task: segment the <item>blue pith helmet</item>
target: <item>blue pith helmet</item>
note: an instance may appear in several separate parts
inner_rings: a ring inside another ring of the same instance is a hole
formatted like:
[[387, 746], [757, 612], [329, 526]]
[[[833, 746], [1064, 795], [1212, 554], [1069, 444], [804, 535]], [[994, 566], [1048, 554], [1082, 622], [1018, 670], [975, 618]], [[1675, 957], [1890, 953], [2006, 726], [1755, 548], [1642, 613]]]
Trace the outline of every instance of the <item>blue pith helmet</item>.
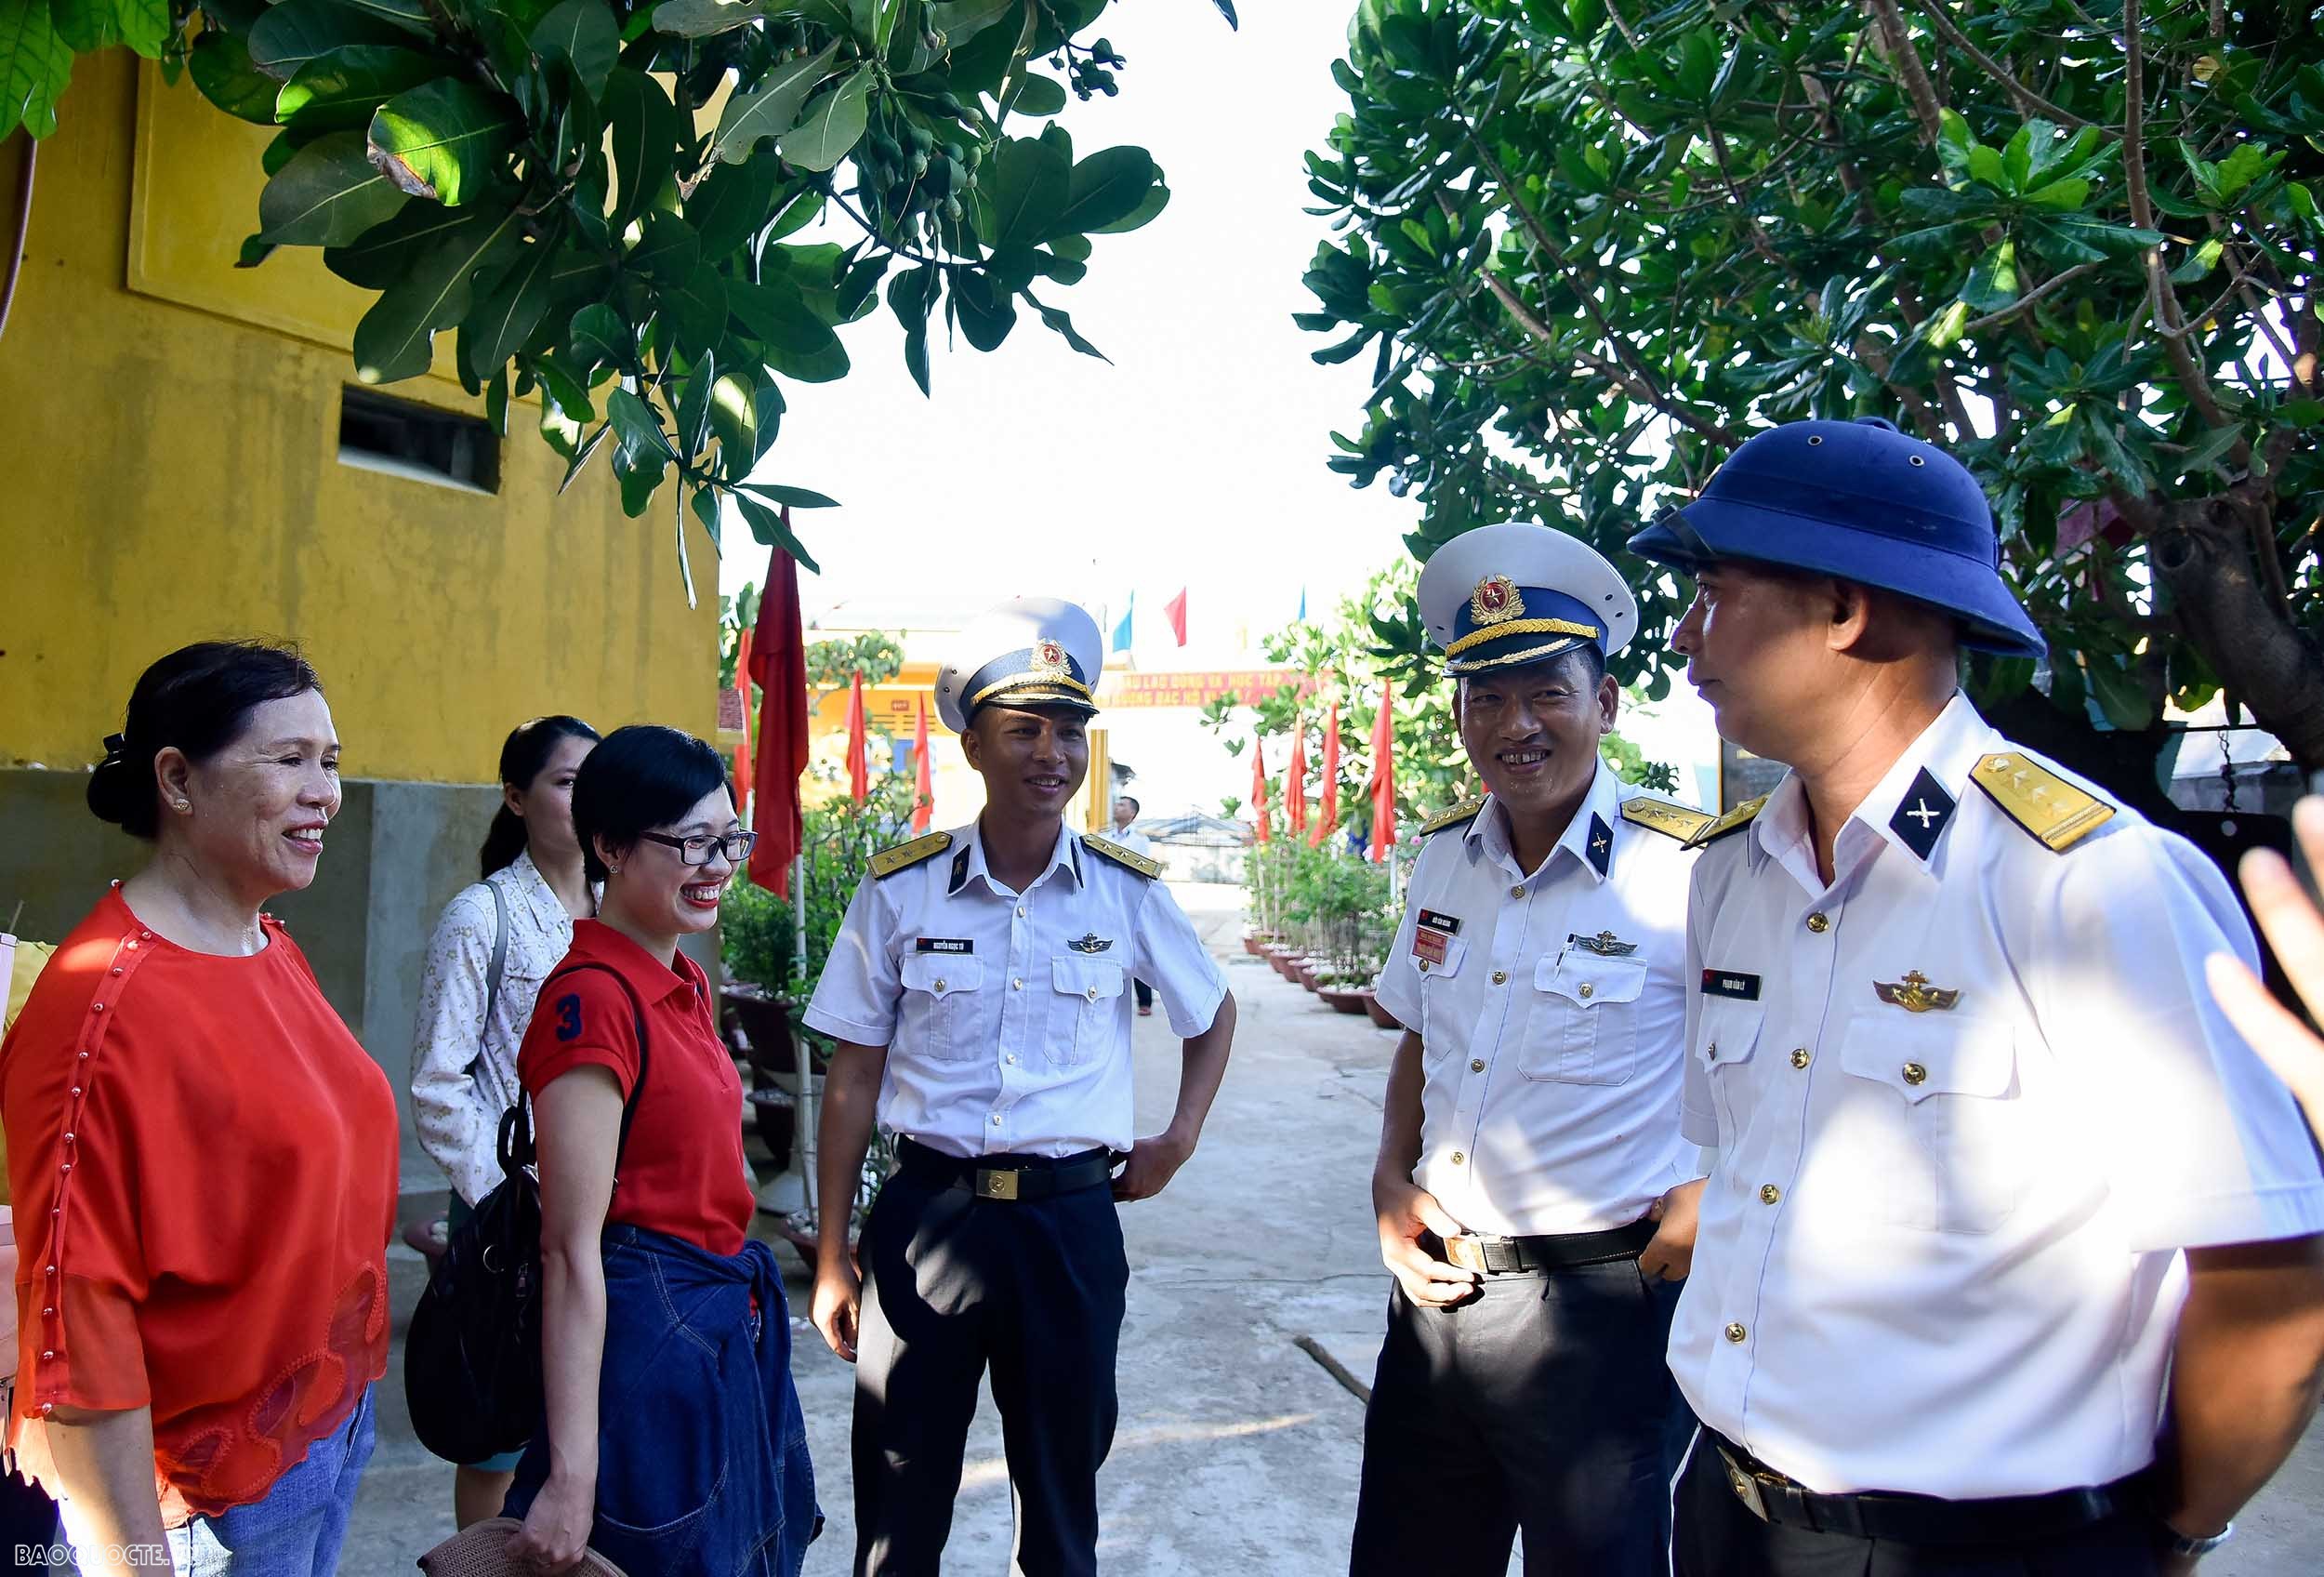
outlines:
[[1636, 601], [1618, 571], [1589, 545], [1564, 532], [1534, 523], [1503, 523], [1476, 527], [1450, 540], [1430, 557], [1418, 581], [1417, 598], [1429, 638], [1446, 653], [1446, 670], [1451, 676], [1549, 661], [1581, 644], [1595, 644], [1605, 657], [1621, 651], [1639, 626]]
[[956, 656], [940, 668], [936, 686], [937, 709], [944, 724], [957, 733], [964, 732], [979, 709], [991, 703], [1019, 708], [1065, 707], [1089, 716], [1098, 710], [1093, 696], [1103, 665], [1103, 643], [1094, 618], [1079, 606], [1056, 598], [1017, 596], [971, 621], [955, 643]]
[[1878, 417], [1852, 421], [1811, 420], [1789, 423], [1753, 436], [1733, 453], [1694, 502], [1667, 511], [1627, 544], [1633, 554], [1684, 569], [1721, 559], [1753, 561], [1821, 573], [1895, 592], [1955, 615], [1963, 646], [2038, 659], [2047, 653], [2043, 638], [2000, 578], [1999, 542], [1987, 497], [1972, 474], [1951, 457]]

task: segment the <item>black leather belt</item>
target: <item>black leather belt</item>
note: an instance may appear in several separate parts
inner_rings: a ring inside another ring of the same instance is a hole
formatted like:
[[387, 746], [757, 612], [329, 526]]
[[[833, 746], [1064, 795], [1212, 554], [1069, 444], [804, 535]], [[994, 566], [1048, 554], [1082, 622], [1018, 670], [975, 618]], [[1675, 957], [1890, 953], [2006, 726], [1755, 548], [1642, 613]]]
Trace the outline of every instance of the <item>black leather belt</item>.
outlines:
[[1444, 1257], [1450, 1263], [1488, 1275], [1561, 1270], [1637, 1257], [1657, 1234], [1657, 1223], [1644, 1219], [1621, 1227], [1585, 1233], [1548, 1236], [1511, 1237], [1467, 1236], [1443, 1240]]
[[2134, 1507], [2134, 1478], [2102, 1486], [2068, 1489], [2036, 1495], [1961, 1500], [1886, 1491], [1842, 1494], [1815, 1493], [1750, 1455], [1746, 1450], [1705, 1428], [1702, 1444], [1716, 1451], [1725, 1483], [1753, 1516], [1764, 1522], [1855, 1537], [1924, 1545], [1955, 1545], [2023, 1543], [2069, 1533]]
[[1109, 1183], [1117, 1160], [1112, 1151], [1099, 1148], [1063, 1158], [1009, 1155], [995, 1155], [971, 1160], [953, 1157], [907, 1138], [898, 1138], [897, 1148], [901, 1168], [921, 1181], [969, 1191], [981, 1199], [1026, 1200], [1074, 1193]]

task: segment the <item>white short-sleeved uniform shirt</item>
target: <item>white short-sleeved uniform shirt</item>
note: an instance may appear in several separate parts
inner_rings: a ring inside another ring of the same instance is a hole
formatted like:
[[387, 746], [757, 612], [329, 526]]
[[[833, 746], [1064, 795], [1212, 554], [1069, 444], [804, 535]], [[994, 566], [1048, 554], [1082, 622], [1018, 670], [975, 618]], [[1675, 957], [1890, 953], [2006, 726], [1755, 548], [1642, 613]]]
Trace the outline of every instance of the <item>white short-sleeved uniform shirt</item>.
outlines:
[[2192, 845], [2123, 807], [2060, 852], [2032, 835], [1972, 775], [1998, 771], [1997, 790], [2071, 802], [2084, 786], [2002, 738], [1958, 695], [1840, 829], [1830, 885], [1817, 876], [1802, 788], [1787, 778], [1747, 828], [1712, 841], [1697, 866], [1689, 923], [1687, 1134], [1719, 1151], [1702, 1202], [1698, 1243], [1670, 1344], [1671, 1368], [1702, 1422], [1816, 1491], [1895, 1491], [1963, 1500], [2108, 1483], [2150, 1462], [2185, 1279], [2184, 1248], [2291, 1238], [2324, 1230], [2324, 1180], [2291, 1098], [2236, 1036], [2211, 1000], [2202, 963], [2215, 950], [2255, 961], [2254, 940], [2223, 877]]
[[1165, 1005], [1174, 1033], [1190, 1038], [1208, 1028], [1227, 991], [1223, 976], [1166, 885], [1100, 854], [1063, 828], [1049, 867], [1020, 894], [992, 878], [975, 826], [953, 831], [943, 852], [859, 886], [804, 1015], [810, 1028], [849, 1042], [889, 1048], [877, 1116], [892, 1130], [957, 1158], [1006, 1153], [1057, 1157], [1101, 1146], [1126, 1151], [1133, 1141], [1130, 976], [1148, 982]]
[[1676, 837], [1624, 817], [1621, 804], [1634, 797], [1602, 762], [1588, 795], [1548, 859], [1531, 874], [1518, 868], [1502, 809], [1488, 796], [1474, 819], [1428, 837], [1412, 870], [1405, 915], [1377, 988], [1380, 1003], [1423, 1039], [1422, 1153], [1414, 1178], [1472, 1232], [1508, 1236], [1558, 1235], [1617, 1227], [1638, 1220], [1669, 1187], [1695, 1177], [1695, 1149], [1680, 1133], [1684, 1016], [1684, 918], [1692, 855]]

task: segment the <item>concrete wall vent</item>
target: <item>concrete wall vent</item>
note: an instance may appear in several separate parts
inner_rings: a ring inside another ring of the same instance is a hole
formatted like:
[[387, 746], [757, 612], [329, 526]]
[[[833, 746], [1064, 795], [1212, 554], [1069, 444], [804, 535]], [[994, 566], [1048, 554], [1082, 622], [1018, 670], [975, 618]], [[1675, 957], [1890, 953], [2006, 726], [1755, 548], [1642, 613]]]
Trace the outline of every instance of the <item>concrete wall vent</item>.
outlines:
[[467, 492], [492, 495], [497, 492], [500, 468], [499, 437], [484, 420], [423, 404], [390, 398], [365, 389], [343, 387], [337, 457], [341, 464]]

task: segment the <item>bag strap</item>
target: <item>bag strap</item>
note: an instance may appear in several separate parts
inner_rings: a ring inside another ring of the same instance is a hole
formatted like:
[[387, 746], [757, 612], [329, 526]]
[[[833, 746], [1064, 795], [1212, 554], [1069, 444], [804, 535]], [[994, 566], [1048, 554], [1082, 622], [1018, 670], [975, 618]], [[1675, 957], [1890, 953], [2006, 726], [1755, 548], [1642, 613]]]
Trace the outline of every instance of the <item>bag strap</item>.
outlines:
[[498, 1093], [499, 1078], [486, 1052], [495, 1007], [505, 979], [508, 947], [508, 913], [506, 898], [499, 886], [487, 877], [483, 881], [492, 898], [495, 914], [495, 939], [487, 974], [487, 1000], [476, 1054], [468, 1067], [470, 1080], [477, 1080], [486, 1071], [491, 1071], [495, 1093]]
[[[541, 995], [545, 1000], [556, 980], [584, 971], [601, 972], [613, 977], [632, 1007], [635, 1034], [639, 1050], [639, 1072], [624, 1106], [615, 1159], [615, 1182], [639, 1101], [646, 1083], [650, 1064], [650, 1041], [641, 1002], [627, 979], [610, 964], [580, 963], [554, 971], [543, 984]], [[511, 1177], [535, 1162], [536, 1151], [530, 1116], [529, 1093], [520, 1089], [518, 1103], [505, 1112], [497, 1146], [505, 1173]]]

